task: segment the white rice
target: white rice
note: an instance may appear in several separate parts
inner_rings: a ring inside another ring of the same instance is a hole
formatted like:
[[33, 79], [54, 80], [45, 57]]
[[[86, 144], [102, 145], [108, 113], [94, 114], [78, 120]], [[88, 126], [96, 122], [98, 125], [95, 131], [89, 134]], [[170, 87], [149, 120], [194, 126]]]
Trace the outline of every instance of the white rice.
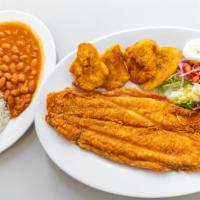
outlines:
[[10, 113], [5, 101], [4, 101], [2, 93], [0, 93], [0, 133], [1, 133], [3, 129], [4, 129], [8, 122], [10, 118]]

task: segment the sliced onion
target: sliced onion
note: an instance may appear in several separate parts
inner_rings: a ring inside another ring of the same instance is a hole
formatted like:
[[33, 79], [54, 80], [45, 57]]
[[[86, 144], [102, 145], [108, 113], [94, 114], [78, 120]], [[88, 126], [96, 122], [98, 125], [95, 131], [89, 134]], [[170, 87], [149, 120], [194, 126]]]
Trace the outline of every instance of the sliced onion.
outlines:
[[183, 66], [183, 61], [180, 61], [178, 66], [179, 68], [181, 79], [181, 86], [183, 86], [184, 81], [184, 77], [183, 73], [184, 75]]
[[200, 110], [200, 104], [197, 104], [193, 109], [193, 110], [198, 111]]
[[199, 69], [193, 69], [190, 71], [186, 73], [182, 73], [181, 76], [185, 76], [194, 72], [200, 71], [200, 67]]

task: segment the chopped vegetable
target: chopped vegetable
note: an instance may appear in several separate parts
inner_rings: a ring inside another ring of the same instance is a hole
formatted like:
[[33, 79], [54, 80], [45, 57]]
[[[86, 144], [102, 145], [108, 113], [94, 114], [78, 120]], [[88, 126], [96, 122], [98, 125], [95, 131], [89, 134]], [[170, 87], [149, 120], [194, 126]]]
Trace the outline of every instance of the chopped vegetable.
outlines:
[[199, 111], [200, 109], [200, 103], [198, 103], [194, 108], [193, 110]]
[[186, 108], [192, 110], [194, 108], [195, 104], [195, 102], [191, 101], [187, 101], [189, 102], [179, 104], [179, 106], [184, 107], [182, 108]]
[[164, 94], [167, 90], [171, 89], [169, 90], [177, 90], [183, 87], [185, 88], [191, 86], [192, 84], [192, 82], [191, 81], [186, 79], [182, 80], [182, 78], [180, 74], [181, 73], [176, 73], [167, 80], [158, 88], [158, 92], [161, 94]]
[[200, 64], [195, 62], [187, 61], [181, 61], [179, 64], [179, 69], [177, 73], [173, 75], [160, 86], [157, 91], [158, 93], [166, 96], [176, 104], [182, 107], [192, 110], [200, 110], [200, 83], [199, 85], [200, 77]]

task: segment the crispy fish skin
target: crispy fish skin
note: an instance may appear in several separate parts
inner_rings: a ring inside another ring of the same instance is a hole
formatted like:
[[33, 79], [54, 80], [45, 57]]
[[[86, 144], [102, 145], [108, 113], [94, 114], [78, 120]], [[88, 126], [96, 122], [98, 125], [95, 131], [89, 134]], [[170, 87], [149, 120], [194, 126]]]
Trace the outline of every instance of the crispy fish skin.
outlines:
[[[47, 110], [46, 121], [68, 140], [74, 142], [82, 148], [91, 151], [108, 159], [131, 166], [136, 167], [164, 172], [174, 170], [178, 171], [182, 170], [187, 171], [200, 171], [200, 124], [200, 114], [196, 112], [192, 112], [178, 107], [174, 105], [169, 101], [158, 95], [149, 94], [133, 89], [118, 89], [108, 92], [77, 92], [71, 89], [67, 89], [63, 91], [55, 93], [50, 93], [47, 98]], [[142, 118], [146, 124], [140, 124], [134, 123], [135, 120], [139, 122]], [[106, 116], [107, 112], [112, 108], [112, 115]], [[128, 120], [124, 119], [131, 113]], [[139, 106], [139, 100], [141, 103]]]
[[130, 76], [129, 75], [127, 67], [125, 62], [125, 58], [123, 53], [119, 44], [117, 44], [108, 49], [101, 55], [101, 59], [109, 69], [109, 74], [106, 81], [103, 85], [102, 87], [107, 88], [105, 89], [109, 90], [121, 87], [128, 81]]
[[[116, 105], [111, 102], [101, 98], [97, 92], [95, 96], [93, 93], [88, 93], [88, 96], [83, 93], [76, 93], [75, 91], [71, 90], [67, 90], [64, 92], [56, 93], [56, 99], [55, 97], [54, 99], [55, 95], [54, 93], [49, 94], [47, 98], [47, 110], [52, 109], [50, 110], [56, 113], [64, 112], [69, 115], [73, 115], [82, 116], [90, 118], [90, 117], [98, 119], [108, 120], [117, 122], [121, 124], [133, 125], [135, 126], [150, 127], [154, 125], [150, 120], [134, 112], [128, 111], [122, 107]], [[61, 106], [54, 106], [55, 104], [59, 104], [58, 105], [62, 104], [62, 108]], [[69, 100], [62, 102], [63, 100], [61, 99], [65, 99], [67, 98]]]
[[122, 164], [126, 164], [130, 166], [143, 168], [146, 169], [150, 169], [158, 171], [170, 171], [170, 169], [166, 166], [164, 164], [145, 160], [144, 159], [140, 159], [137, 153], [140, 152], [135, 147], [135, 146], [130, 144], [123, 141], [118, 141], [118, 140], [114, 138], [110, 138], [104, 135], [100, 135], [99, 133], [91, 131], [85, 131], [80, 137], [78, 141], [78, 145], [82, 148], [95, 153], [113, 161], [115, 161]]
[[188, 152], [179, 154], [171, 153], [160, 152], [136, 145], [126, 141], [120, 140], [117, 138], [109, 137], [106, 135], [100, 133], [88, 130], [82, 133], [79, 140], [78, 139], [78, 143], [81, 147], [81, 144], [87, 144], [91, 149], [95, 148], [100, 150], [101, 152], [105, 152], [109, 155], [108, 159], [114, 160], [113, 157], [118, 157], [119, 160], [121, 160], [121, 163], [124, 163], [123, 157], [128, 160], [135, 161], [145, 161], [154, 163], [160, 166], [161, 170], [165, 171], [176, 170], [176, 171], [183, 170], [195, 170], [199, 171], [200, 170], [199, 166], [200, 162], [199, 155], [199, 149], [192, 149], [196, 152], [191, 154], [191, 157], [189, 157]]
[[[187, 135], [181, 134], [177, 134], [176, 132], [170, 131], [165, 130], [154, 127], [150, 127], [146, 128], [142, 127], [134, 127], [119, 124], [115, 122], [108, 121], [104, 121], [97, 119], [88, 118], [84, 118], [77, 116], [72, 115], [66, 116], [64, 115], [50, 114], [50, 119], [55, 118], [57, 124], [62, 121], [64, 123], [67, 119], [67, 128], [73, 126], [74, 130], [72, 132], [80, 136], [79, 132], [77, 132], [76, 128], [81, 127], [82, 130], [88, 130], [96, 132], [103, 135], [106, 134], [106, 136], [113, 138], [113, 137], [133, 144], [160, 152], [165, 152], [173, 154], [180, 155], [189, 151], [194, 151], [195, 148], [199, 148], [200, 144], [198, 141], [188, 138]], [[192, 145], [193, 149], [189, 149]], [[165, 142], [160, 142], [163, 140]], [[181, 141], [182, 143], [177, 142]]]
[[[130, 126], [143, 127], [153, 127], [158, 126], [164, 129], [172, 131], [185, 131], [191, 133], [199, 132], [200, 128], [200, 113], [191, 111], [182, 108], [175, 105], [164, 97], [154, 94], [146, 93], [139, 91], [135, 89], [125, 89], [121, 88], [112, 91], [106, 92], [87, 92], [79, 93], [74, 90], [68, 89], [64, 91], [49, 94], [47, 98], [47, 108], [56, 113], [64, 112], [69, 115], [76, 115], [85, 117], [98, 119], [107, 120]], [[53, 106], [58, 104], [63, 106]], [[67, 99], [67, 101], [63, 101], [63, 99]]]
[[78, 49], [77, 56], [70, 67], [70, 72], [74, 74], [76, 78], [73, 83], [75, 86], [81, 88], [81, 89], [90, 91], [100, 86], [105, 82], [109, 72], [108, 69], [105, 64], [101, 61], [99, 53], [93, 45], [89, 43], [83, 43], [79, 44]]
[[182, 54], [179, 49], [171, 47], [163, 47], [159, 49], [159, 52], [157, 56], [157, 72], [155, 76], [150, 80], [140, 85], [140, 87], [146, 90], [151, 90], [159, 86], [166, 80], [174, 73], [177, 71], [178, 65], [182, 57]]
[[[73, 141], [83, 148], [94, 152], [111, 160], [132, 166], [140, 167], [159, 171], [182, 170], [199, 170], [200, 158], [200, 143], [185, 136], [173, 132], [169, 132], [161, 130], [138, 128], [134, 128], [126, 126], [122, 126], [114, 122], [107, 122], [99, 120], [83, 118], [75, 116], [55, 115], [47, 118], [49, 124], [55, 127], [54, 121], [55, 117], [57, 122], [60, 126], [70, 125], [72, 127], [79, 128], [81, 132], [77, 132], [74, 128], [71, 131], [70, 136], [77, 133], [77, 140]], [[66, 132], [61, 129], [60, 133], [66, 137]]]
[[126, 64], [127, 64], [130, 75], [130, 80], [135, 83], [140, 84], [144, 83], [152, 79], [156, 74], [156, 57], [158, 49], [156, 42], [152, 40], [147, 39], [143, 40], [142, 40], [127, 48], [125, 52]]

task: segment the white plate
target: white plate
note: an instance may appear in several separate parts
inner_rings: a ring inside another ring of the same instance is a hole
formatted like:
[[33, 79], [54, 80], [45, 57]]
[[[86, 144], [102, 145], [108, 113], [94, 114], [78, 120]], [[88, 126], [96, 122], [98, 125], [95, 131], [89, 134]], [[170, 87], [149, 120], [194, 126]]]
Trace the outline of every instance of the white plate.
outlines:
[[[19, 21], [26, 24], [30, 26], [33, 30], [39, 37], [42, 43], [44, 52], [44, 63], [43, 70], [41, 76], [41, 84], [47, 76], [48, 72], [55, 66], [56, 62], [56, 52], [54, 42], [51, 34], [46, 26], [37, 18], [29, 14], [23, 12], [15, 11], [1, 11], [0, 14], [0, 22], [7, 21]], [[10, 120], [7, 126], [0, 135], [0, 153], [7, 149], [9, 147], [17, 141], [26, 131], [32, 123], [34, 119], [36, 108], [36, 101], [38, 94], [38, 90], [37, 90], [33, 100], [32, 101], [32, 102], [24, 112], [20, 114], [16, 119]]]
[[[36, 131], [43, 147], [52, 160], [64, 171], [81, 182], [98, 189], [109, 192], [122, 195], [138, 197], [167, 197], [181, 195], [200, 191], [200, 173], [178, 173], [174, 172], [170, 173], [158, 173], [140, 169], [132, 168], [109, 161], [90, 152], [84, 151], [75, 145], [70, 143], [63, 138], [52, 128], [45, 122], [46, 104], [45, 102], [46, 96], [49, 92], [61, 90], [68, 86], [70, 86], [73, 79], [67, 68], [71, 63], [75, 56], [76, 51], [74, 51], [60, 61], [55, 69], [48, 78], [42, 89], [41, 95], [39, 97], [39, 108], [35, 118]], [[158, 28], [145, 28], [120, 32], [93, 41], [96, 47], [102, 52], [107, 48], [115, 43], [120, 43], [123, 47], [127, 47], [140, 39], [150, 38], [158, 42], [159, 45], [164, 45], [175, 46], [181, 49], [188, 40], [200, 37], [200, 31], [191, 29], [183, 28], [164, 27]]]

